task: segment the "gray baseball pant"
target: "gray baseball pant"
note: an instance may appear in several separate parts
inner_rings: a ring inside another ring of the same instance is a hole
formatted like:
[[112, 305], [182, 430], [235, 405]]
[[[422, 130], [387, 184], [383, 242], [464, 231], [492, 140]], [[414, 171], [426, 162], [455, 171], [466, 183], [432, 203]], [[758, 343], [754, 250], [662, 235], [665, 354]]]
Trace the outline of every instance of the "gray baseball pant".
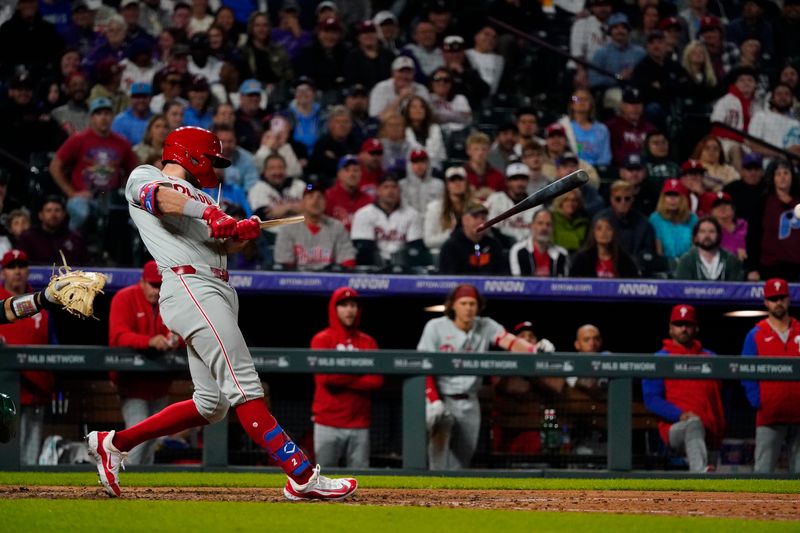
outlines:
[[[148, 400], [137, 398], [120, 398], [121, 411], [126, 428], [129, 428], [152, 415], [161, 411], [169, 404], [169, 397], [162, 397], [154, 400]], [[142, 443], [130, 450], [126, 460], [126, 464], [133, 465], [150, 465], [154, 464], [154, 457], [157, 443], [157, 439], [153, 439]]]
[[353, 468], [368, 468], [370, 450], [369, 429], [338, 428], [314, 423], [314, 450], [316, 462], [322, 466], [338, 467], [341, 459], [345, 459], [344, 467]]
[[669, 443], [671, 447], [679, 450], [684, 449], [686, 454], [690, 472], [705, 472], [708, 465], [708, 454], [705, 439], [705, 429], [702, 422], [699, 418], [694, 417], [689, 419], [672, 424], [669, 430]]
[[429, 459], [429, 469], [434, 470], [455, 470], [469, 467], [477, 447], [481, 420], [480, 404], [476, 394], [464, 399], [457, 399], [444, 395], [442, 399], [447, 413], [443, 420], [435, 426], [429, 437], [428, 453]]
[[40, 406], [21, 406], [19, 431], [20, 439], [20, 461], [22, 465], [35, 465], [39, 464], [39, 458], [43, 439], [42, 436], [42, 429], [44, 422], [44, 407]]
[[788, 447], [790, 473], [800, 473], [800, 425], [775, 425], [771, 426], [759, 426], [756, 428], [754, 473], [774, 473], [783, 443], [786, 442]]

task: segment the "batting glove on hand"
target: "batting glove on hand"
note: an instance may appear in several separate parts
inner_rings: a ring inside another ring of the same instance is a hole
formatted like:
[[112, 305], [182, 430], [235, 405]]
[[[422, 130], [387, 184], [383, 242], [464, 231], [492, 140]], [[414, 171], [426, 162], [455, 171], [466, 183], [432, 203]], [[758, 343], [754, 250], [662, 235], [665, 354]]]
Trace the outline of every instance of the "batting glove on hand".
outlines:
[[247, 219], [239, 221], [236, 225], [236, 238], [243, 241], [256, 239], [261, 235], [260, 218], [254, 215]]
[[542, 339], [535, 344], [535, 353], [548, 353], [556, 351], [555, 346], [547, 339]]
[[227, 238], [232, 236], [236, 233], [237, 221], [233, 218], [226, 214], [216, 206], [209, 206], [203, 213], [202, 218], [208, 223], [210, 230], [210, 237], [218, 239]]

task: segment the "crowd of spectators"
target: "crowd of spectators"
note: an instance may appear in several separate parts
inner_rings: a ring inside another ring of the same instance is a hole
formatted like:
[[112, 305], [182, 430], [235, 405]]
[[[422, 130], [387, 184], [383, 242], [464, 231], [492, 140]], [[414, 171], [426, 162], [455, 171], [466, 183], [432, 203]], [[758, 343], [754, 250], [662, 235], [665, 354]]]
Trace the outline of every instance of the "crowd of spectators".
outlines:
[[[306, 214], [306, 226], [266, 231], [256, 243], [230, 259], [231, 269], [359, 269], [532, 276], [649, 277], [719, 280], [800, 279], [800, 236], [792, 209], [800, 200], [800, 178], [793, 162], [800, 149], [800, 4], [797, 0], [641, 1], [634, 4], [604, 0], [537, 2], [490, 0], [463, 5], [449, 0], [347, 1], [128, 0], [18, 0], [14, 10], [0, 11], [0, 110], [7, 123], [0, 135], [1, 253], [18, 246], [34, 263], [51, 264], [62, 248], [72, 263], [140, 267], [148, 258], [132, 230], [121, 190], [129, 172], [139, 164], [161, 165], [160, 149], [167, 132], [184, 125], [214, 130], [233, 165], [218, 174], [223, 185], [213, 193], [231, 216], [271, 218]], [[487, 233], [476, 232], [478, 224], [577, 168], [587, 170], [591, 182], [537, 211], [520, 214]], [[560, 55], [537, 45], [540, 36], [563, 51]], [[533, 37], [525, 40], [507, 29], [508, 24]]]

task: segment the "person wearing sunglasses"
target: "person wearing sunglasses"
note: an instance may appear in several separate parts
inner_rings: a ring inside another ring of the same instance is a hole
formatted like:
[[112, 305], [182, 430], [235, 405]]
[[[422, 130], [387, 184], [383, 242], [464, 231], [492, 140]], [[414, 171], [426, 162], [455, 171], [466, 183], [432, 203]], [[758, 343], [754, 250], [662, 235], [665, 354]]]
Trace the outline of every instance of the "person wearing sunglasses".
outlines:
[[[150, 350], [155, 353], [163, 353], [177, 348], [181, 342], [165, 325], [161, 317], [158, 303], [162, 280], [156, 262], [151, 260], [144, 264], [140, 280], [116, 293], [112, 299], [109, 314], [109, 347], [126, 347], [138, 350]], [[166, 407], [169, 403], [168, 391], [173, 379], [163, 374], [145, 374], [134, 372], [127, 373], [113, 371], [108, 377], [116, 385], [125, 427], [129, 428]], [[153, 465], [157, 440], [150, 440], [132, 449], [126, 459], [127, 464]]]
[[645, 253], [655, 254], [655, 232], [645, 216], [633, 207], [635, 198], [634, 187], [631, 183], [623, 180], [617, 180], [611, 184], [609, 196], [609, 207], [598, 213], [597, 217], [603, 217], [608, 219], [614, 228], [617, 240], [623, 250], [624, 250], [635, 259]]

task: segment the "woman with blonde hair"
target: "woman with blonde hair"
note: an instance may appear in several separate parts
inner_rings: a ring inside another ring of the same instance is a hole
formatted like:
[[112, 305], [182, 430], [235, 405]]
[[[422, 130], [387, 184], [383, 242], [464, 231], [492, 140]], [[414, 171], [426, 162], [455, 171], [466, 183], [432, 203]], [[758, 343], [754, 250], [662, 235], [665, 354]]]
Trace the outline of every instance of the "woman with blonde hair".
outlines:
[[586, 237], [589, 221], [583, 214], [583, 196], [578, 188], [556, 198], [553, 204], [553, 240], [554, 244], [561, 246], [571, 253], [577, 251], [582, 245]]
[[718, 83], [710, 57], [704, 44], [700, 41], [695, 40], [688, 43], [683, 52], [681, 58], [681, 65], [689, 75], [692, 81], [696, 84], [712, 88], [716, 87]]
[[162, 114], [153, 114], [149, 120], [141, 142], [133, 146], [133, 150], [136, 154], [142, 164], [148, 164], [148, 162], [153, 160], [153, 156], [161, 157], [162, 149], [164, 140], [169, 132], [166, 117]]
[[472, 187], [467, 180], [467, 174], [463, 167], [458, 166], [447, 169], [445, 176], [445, 189], [442, 198], [429, 202], [425, 211], [423, 224], [424, 228], [424, 244], [435, 256], [440, 249], [460, 220], [464, 207], [473, 197]]
[[703, 179], [705, 188], [713, 192], [718, 192], [727, 184], [740, 179], [740, 174], [735, 168], [725, 162], [725, 155], [721, 141], [716, 137], [712, 135], [706, 135], [698, 142], [692, 155], [692, 158], [700, 161], [705, 169], [706, 173]]
[[665, 181], [655, 210], [648, 219], [655, 231], [657, 253], [671, 259], [676, 259], [689, 250], [692, 244], [692, 230], [697, 221], [697, 216], [691, 211], [689, 199], [689, 190], [677, 179], [670, 179]]

